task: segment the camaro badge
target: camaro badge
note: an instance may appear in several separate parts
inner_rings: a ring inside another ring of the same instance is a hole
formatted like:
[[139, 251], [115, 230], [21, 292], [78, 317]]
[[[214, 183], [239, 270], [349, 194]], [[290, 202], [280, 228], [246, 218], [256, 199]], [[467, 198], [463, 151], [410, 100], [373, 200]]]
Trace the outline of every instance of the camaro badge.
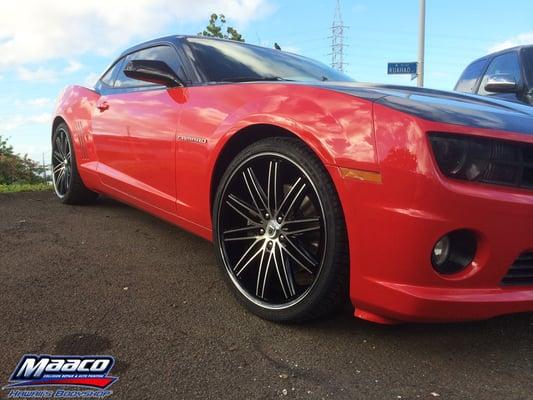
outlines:
[[188, 136], [178, 135], [177, 138], [178, 141], [192, 142], [194, 143], [205, 144], [207, 143], [207, 139], [205, 138]]

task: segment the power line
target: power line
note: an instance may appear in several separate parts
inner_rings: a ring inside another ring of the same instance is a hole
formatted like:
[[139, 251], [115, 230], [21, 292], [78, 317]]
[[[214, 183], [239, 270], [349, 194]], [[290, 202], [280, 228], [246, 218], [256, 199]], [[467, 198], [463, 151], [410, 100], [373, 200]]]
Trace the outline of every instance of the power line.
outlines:
[[348, 26], [344, 25], [342, 17], [340, 4], [340, 0], [337, 0], [335, 13], [331, 29], [331, 67], [343, 72], [346, 64], [344, 61], [344, 50], [345, 46], [344, 37], [344, 30], [348, 28]]

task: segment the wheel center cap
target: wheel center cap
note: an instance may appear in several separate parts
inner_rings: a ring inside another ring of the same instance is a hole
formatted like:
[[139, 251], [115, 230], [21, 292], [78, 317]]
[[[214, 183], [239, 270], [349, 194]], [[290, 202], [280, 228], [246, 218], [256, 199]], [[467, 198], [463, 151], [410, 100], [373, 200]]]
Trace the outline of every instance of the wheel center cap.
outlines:
[[275, 239], [278, 237], [281, 230], [281, 226], [277, 221], [273, 220], [269, 220], [267, 223], [265, 231], [266, 232], [266, 236], [271, 239]]

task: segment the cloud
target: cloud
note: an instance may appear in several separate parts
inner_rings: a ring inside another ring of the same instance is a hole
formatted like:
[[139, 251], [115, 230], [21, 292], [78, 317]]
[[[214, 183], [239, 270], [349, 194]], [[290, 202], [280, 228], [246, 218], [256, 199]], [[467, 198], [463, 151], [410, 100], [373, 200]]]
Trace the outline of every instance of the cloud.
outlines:
[[80, 84], [83, 86], [90, 88], [94, 87], [94, 86], [100, 77], [100, 74], [95, 72], [92, 72], [88, 74]]
[[43, 97], [39, 98], [37, 98], [28, 100], [27, 103], [28, 105], [36, 107], [44, 107], [49, 105], [52, 103], [52, 99]]
[[68, 73], [67, 74], [76, 72], [82, 68], [83, 66], [82, 64], [76, 61], [70, 60], [68, 63], [68, 64], [63, 70], [64, 73]]
[[30, 69], [26, 67], [20, 67], [17, 71], [18, 76], [21, 80], [26, 81], [34, 81], [49, 82], [53, 82], [57, 80], [57, 75], [58, 75], [56, 71], [52, 69], [41, 67], [36, 68], [38, 69]]
[[19, 108], [28, 108], [26, 107], [41, 108], [46, 107], [51, 105], [53, 101], [52, 99], [45, 97], [41, 97], [32, 99], [24, 100], [15, 100], [14, 105]]
[[51, 113], [39, 113], [41, 114], [27, 115], [18, 115], [0, 116], [0, 134], [4, 134], [8, 132], [13, 131], [19, 128], [27, 125], [44, 124], [49, 124], [51, 120]]
[[[147, 39], [172, 23], [179, 27], [178, 23], [206, 21], [211, 11], [225, 13], [233, 24], [238, 27], [269, 14], [273, 9], [268, 0], [208, 0], [193, 2], [189, 0], [109, 0], [104, 3], [92, 0], [58, 0], [52, 1], [30, 0], [3, 3], [0, 15], [0, 68], [12, 68], [31, 63], [37, 63], [53, 59], [72, 59], [79, 55], [89, 53], [108, 55], [135, 39]], [[78, 65], [71, 63], [71, 69]]]
[[513, 37], [501, 42], [496, 43], [488, 49], [490, 53], [498, 51], [517, 46], [531, 44], [533, 43], [533, 32], [526, 32]]
[[22, 66], [17, 69], [18, 76], [20, 80], [27, 81], [54, 82], [62, 75], [75, 73], [81, 69], [83, 65], [77, 61], [69, 60], [67, 65], [63, 69], [59, 70], [48, 68], [41, 67], [41, 66], [34, 69]]
[[45, 159], [44, 161], [47, 165], [50, 161], [50, 150], [51, 146], [50, 144], [46, 145], [38, 145], [18, 144], [15, 149], [17, 153], [24, 155], [28, 155], [30, 158], [39, 163], [42, 163], [43, 155]]

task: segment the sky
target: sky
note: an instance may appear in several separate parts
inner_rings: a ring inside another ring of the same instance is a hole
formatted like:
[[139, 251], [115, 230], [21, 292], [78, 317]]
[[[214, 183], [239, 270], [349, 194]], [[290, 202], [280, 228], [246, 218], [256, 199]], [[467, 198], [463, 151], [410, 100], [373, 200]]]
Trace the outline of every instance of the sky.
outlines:
[[[16, 151], [39, 161], [50, 158], [50, 126], [57, 98], [62, 89], [71, 84], [91, 86], [119, 53], [130, 46], [156, 37], [174, 34], [196, 34], [203, 30], [211, 13], [224, 13], [231, 24], [251, 43], [271, 47], [275, 41], [284, 49], [330, 64], [331, 27], [335, 11], [335, 0], [171, 0], [109, 0], [102, 2], [91, 0], [18, 0], [3, 1], [0, 19], [0, 136], [7, 137]], [[425, 87], [451, 91], [465, 66], [475, 59], [496, 50], [519, 44], [533, 43], [533, 2], [529, 0], [507, 0], [504, 7], [492, 0], [426, 0], [426, 52]], [[349, 27], [345, 32], [345, 71], [357, 81], [414, 85], [409, 76], [387, 75], [387, 62], [414, 62], [417, 58], [419, 0], [341, 0], [343, 22]]]

